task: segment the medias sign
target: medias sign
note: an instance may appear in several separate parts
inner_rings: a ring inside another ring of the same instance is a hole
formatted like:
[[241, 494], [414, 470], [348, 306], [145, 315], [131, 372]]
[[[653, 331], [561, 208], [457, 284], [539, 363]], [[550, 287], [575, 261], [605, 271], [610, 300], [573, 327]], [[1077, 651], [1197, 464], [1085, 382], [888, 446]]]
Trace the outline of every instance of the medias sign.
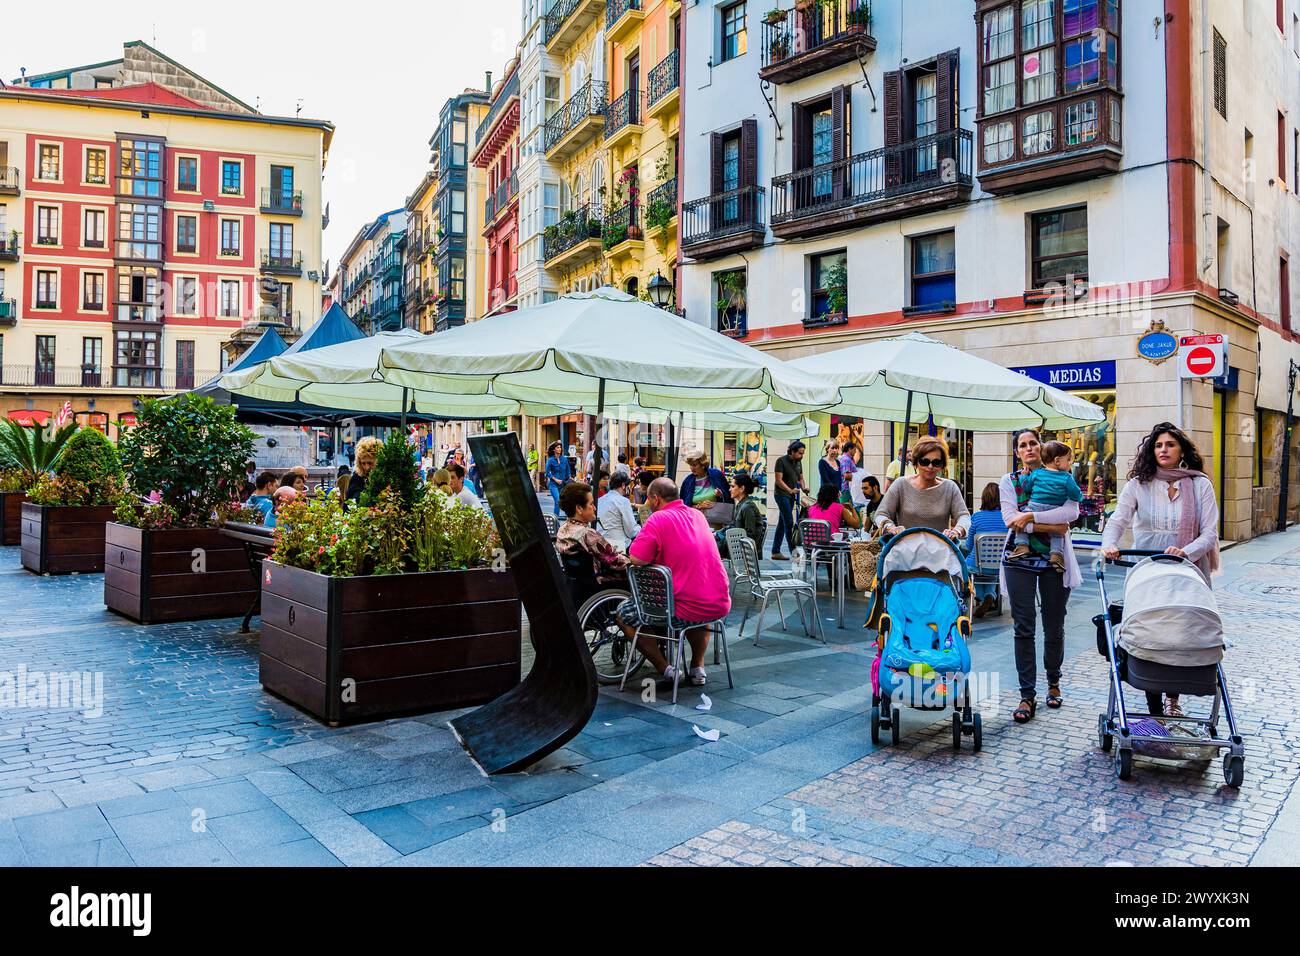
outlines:
[[1114, 387], [1116, 379], [1116, 364], [1114, 360], [1025, 367], [1010, 369], [1044, 384], [1057, 388], [1066, 389], [1109, 388]]
[[1223, 335], [1218, 334], [1182, 336], [1179, 341], [1179, 352], [1178, 357], [1180, 378], [1186, 379], [1199, 378], [1221, 378], [1227, 370], [1227, 346]]

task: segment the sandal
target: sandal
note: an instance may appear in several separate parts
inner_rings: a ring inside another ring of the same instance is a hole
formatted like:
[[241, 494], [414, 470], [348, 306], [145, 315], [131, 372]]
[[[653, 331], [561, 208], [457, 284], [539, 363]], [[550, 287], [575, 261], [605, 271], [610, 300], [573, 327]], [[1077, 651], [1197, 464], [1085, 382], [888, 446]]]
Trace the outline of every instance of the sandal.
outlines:
[[1052, 709], [1058, 709], [1062, 706], [1063, 700], [1060, 691], [1059, 685], [1054, 684], [1049, 686], [1046, 698], [1046, 706]]
[[1019, 705], [1013, 713], [1013, 720], [1017, 723], [1023, 724], [1032, 719], [1036, 712], [1036, 699], [1022, 699]]

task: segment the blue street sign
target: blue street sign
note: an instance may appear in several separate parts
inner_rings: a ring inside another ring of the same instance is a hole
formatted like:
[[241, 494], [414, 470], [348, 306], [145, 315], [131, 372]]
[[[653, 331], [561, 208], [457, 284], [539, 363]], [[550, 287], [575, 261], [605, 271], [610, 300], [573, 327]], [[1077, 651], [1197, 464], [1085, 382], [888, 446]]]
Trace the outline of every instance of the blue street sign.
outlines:
[[1110, 388], [1115, 386], [1116, 378], [1116, 364], [1114, 360], [1024, 367], [1011, 369], [1049, 386], [1065, 389]]
[[1179, 346], [1177, 338], [1168, 332], [1152, 331], [1142, 336], [1138, 341], [1137, 350], [1139, 356], [1154, 362], [1160, 362], [1173, 356], [1178, 352]]

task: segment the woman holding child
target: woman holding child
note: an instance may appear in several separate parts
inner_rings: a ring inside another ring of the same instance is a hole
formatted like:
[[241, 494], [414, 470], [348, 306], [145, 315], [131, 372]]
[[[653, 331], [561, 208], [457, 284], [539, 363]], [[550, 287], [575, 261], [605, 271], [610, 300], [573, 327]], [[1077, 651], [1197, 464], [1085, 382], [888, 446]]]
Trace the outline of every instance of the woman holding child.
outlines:
[[[1009, 597], [1014, 627], [1014, 653], [1021, 699], [1012, 716], [1016, 723], [1026, 723], [1036, 714], [1036, 616], [1041, 613], [1044, 637], [1043, 663], [1048, 685], [1045, 704], [1054, 710], [1063, 704], [1060, 681], [1064, 652], [1064, 626], [1069, 593], [1083, 581], [1070, 541], [1070, 524], [1078, 518], [1080, 493], [1070, 476], [1070, 448], [1054, 441], [1043, 445], [1036, 429], [1024, 429], [1014, 435], [1013, 447], [1021, 468], [1005, 476], [998, 486], [1003, 521], [1016, 536], [1017, 544], [1003, 569], [1004, 589]], [[1048, 558], [1052, 569], [1043, 573], [1015, 564], [1034, 553]], [[1051, 469], [1046, 468], [1044, 449], [1052, 454]]]

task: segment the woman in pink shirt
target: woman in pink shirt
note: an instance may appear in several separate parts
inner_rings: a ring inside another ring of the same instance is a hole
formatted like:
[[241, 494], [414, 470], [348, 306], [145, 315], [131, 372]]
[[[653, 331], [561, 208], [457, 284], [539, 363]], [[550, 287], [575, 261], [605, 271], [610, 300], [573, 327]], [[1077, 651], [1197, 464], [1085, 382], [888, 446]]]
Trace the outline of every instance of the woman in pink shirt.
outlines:
[[827, 521], [830, 525], [832, 535], [839, 532], [842, 524], [853, 529], [860, 529], [860, 521], [855, 509], [842, 505], [839, 500], [840, 494], [839, 490], [830, 485], [822, 485], [818, 492], [816, 502], [808, 511], [809, 519]]

